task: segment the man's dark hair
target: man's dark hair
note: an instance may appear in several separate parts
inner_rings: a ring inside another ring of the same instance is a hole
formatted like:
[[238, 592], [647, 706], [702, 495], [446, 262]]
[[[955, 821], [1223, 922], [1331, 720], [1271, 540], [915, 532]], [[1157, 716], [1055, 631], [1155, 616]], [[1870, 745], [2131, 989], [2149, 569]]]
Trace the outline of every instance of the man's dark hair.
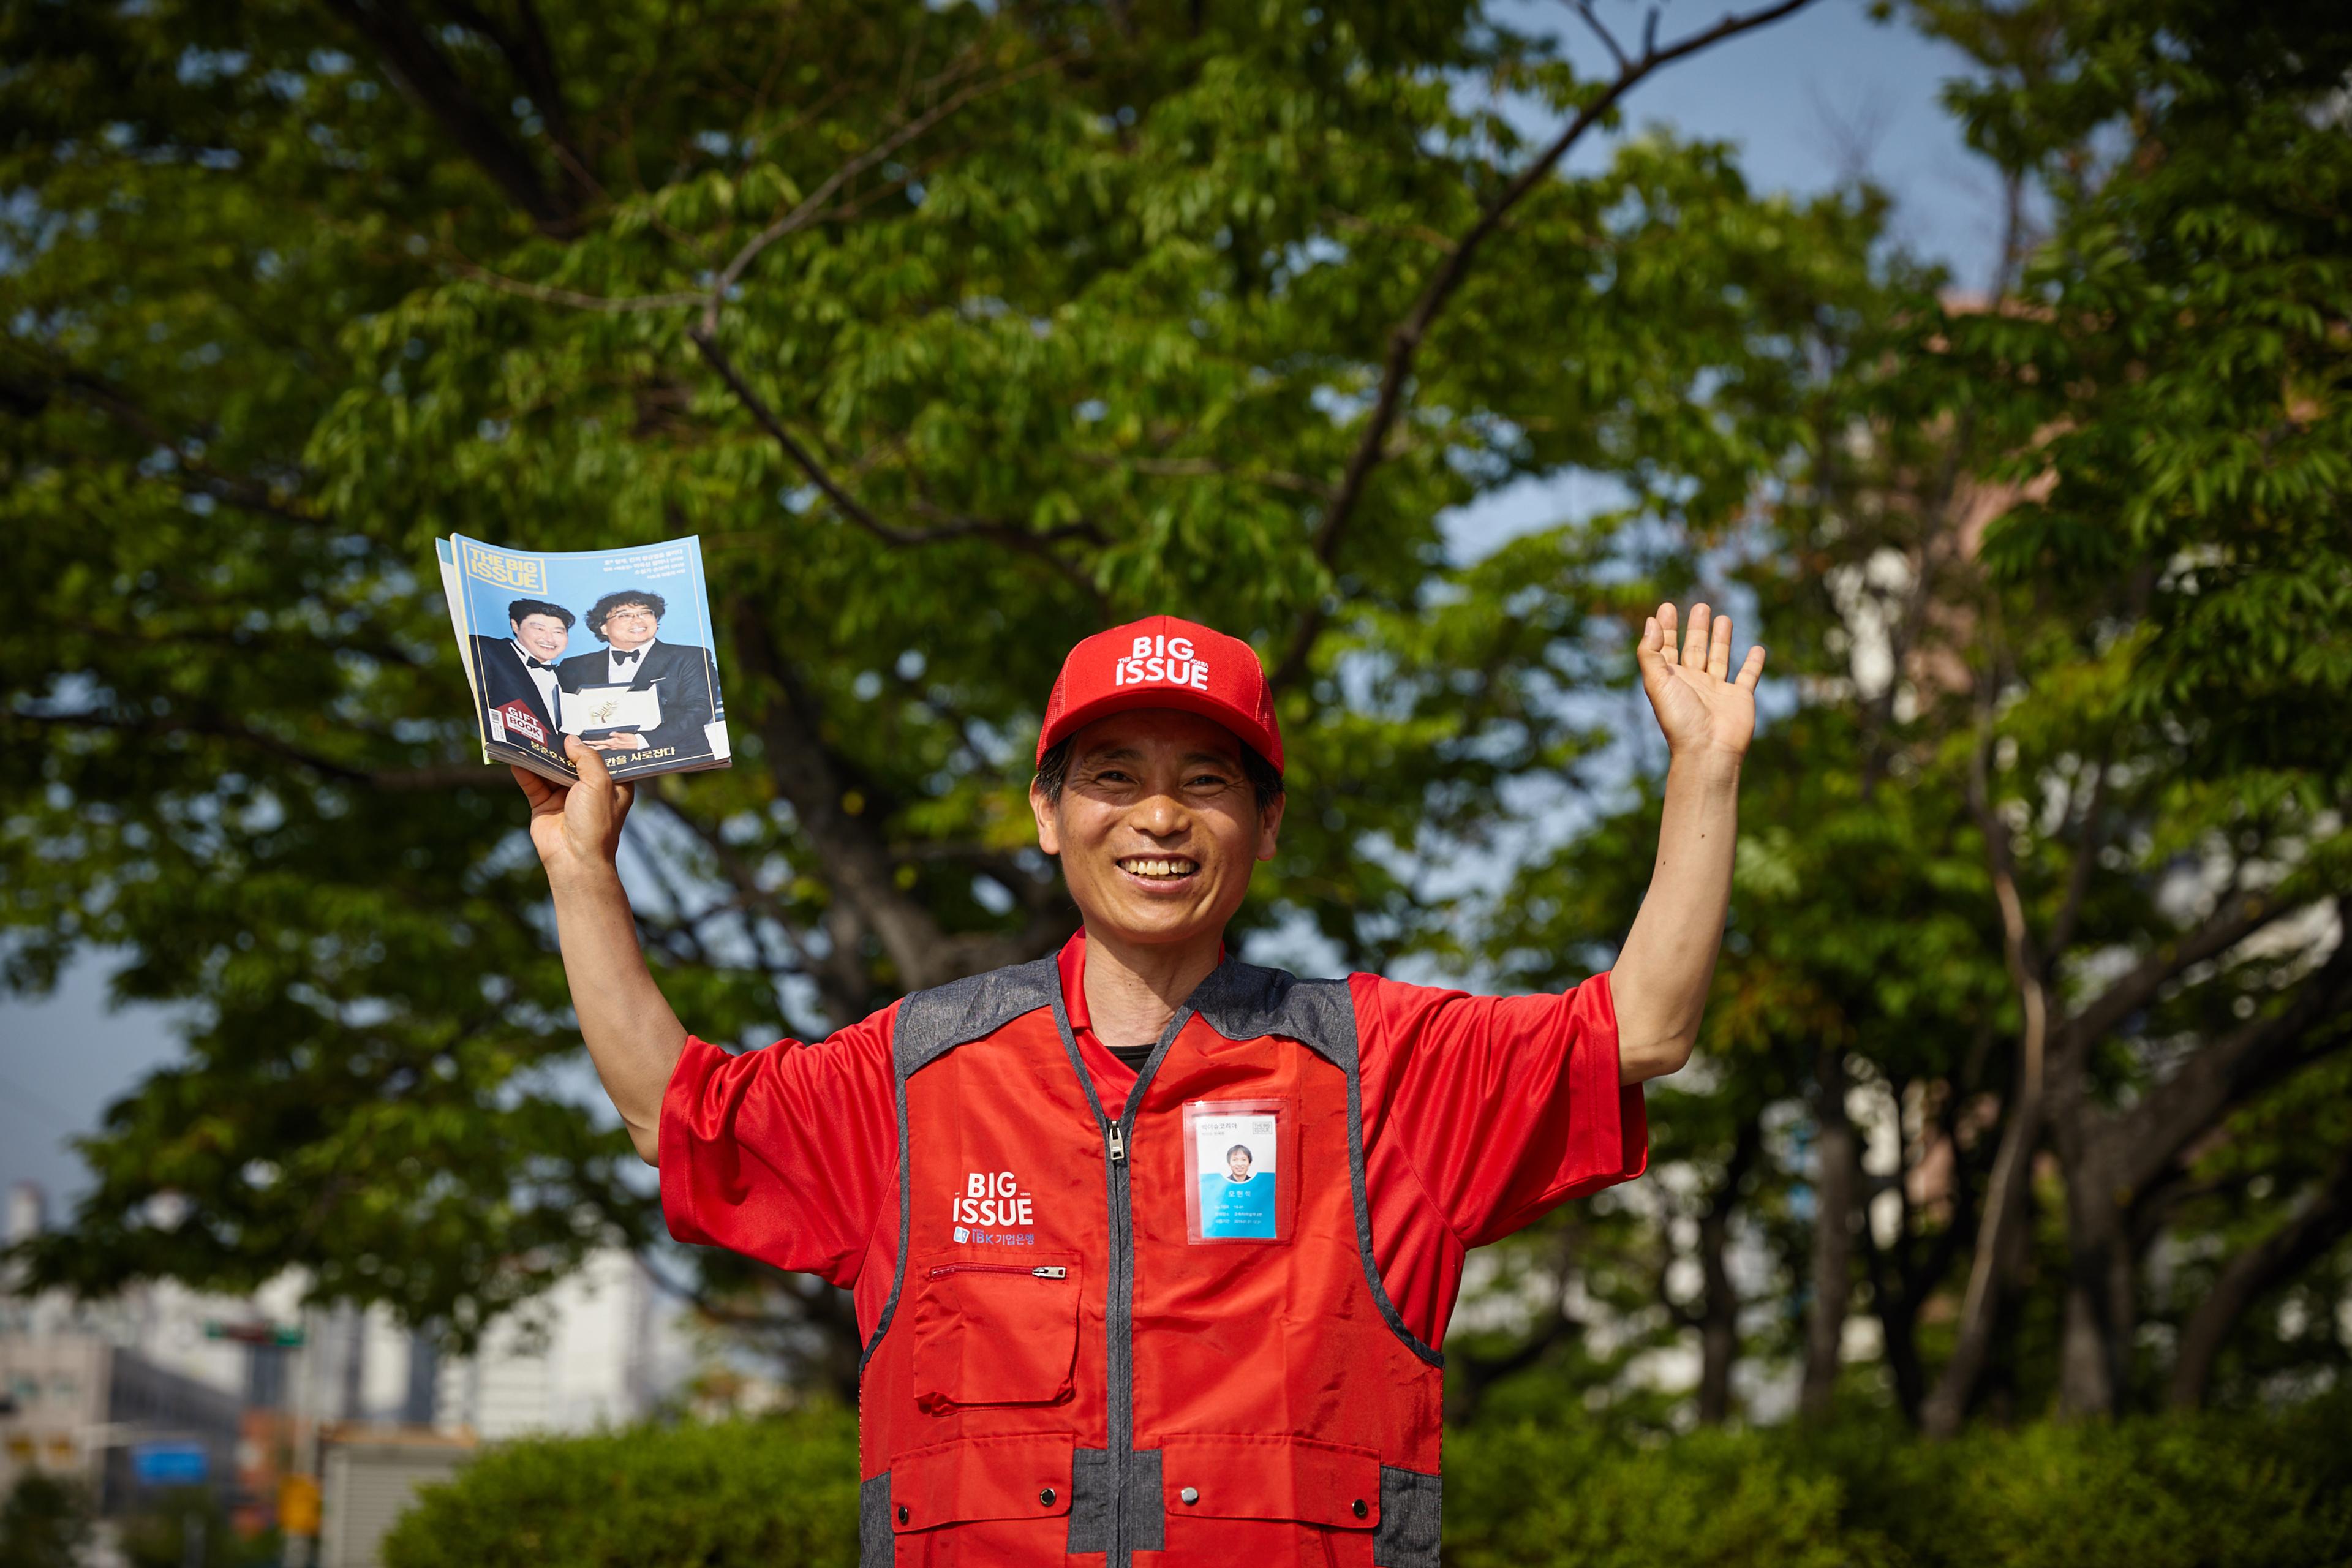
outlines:
[[615, 591], [600, 597], [586, 614], [586, 626], [600, 641], [609, 641], [604, 633], [604, 621], [614, 610], [631, 605], [641, 605], [651, 613], [657, 622], [666, 616], [666, 602], [659, 595], [645, 591]]
[[1226, 1152], [1225, 1159], [1229, 1162], [1234, 1154], [1241, 1154], [1254, 1164], [1254, 1156], [1246, 1144], [1236, 1144]]
[[509, 622], [519, 625], [520, 621], [532, 616], [543, 616], [558, 619], [567, 629], [574, 624], [575, 617], [567, 608], [552, 603], [533, 599], [518, 599], [508, 605]]
[[[1285, 795], [1282, 773], [1247, 742], [1237, 741], [1243, 772], [1253, 787], [1261, 815]], [[1072, 734], [1055, 744], [1040, 761], [1034, 775], [1034, 784], [1051, 805], [1058, 805], [1066, 785], [1076, 736]]]

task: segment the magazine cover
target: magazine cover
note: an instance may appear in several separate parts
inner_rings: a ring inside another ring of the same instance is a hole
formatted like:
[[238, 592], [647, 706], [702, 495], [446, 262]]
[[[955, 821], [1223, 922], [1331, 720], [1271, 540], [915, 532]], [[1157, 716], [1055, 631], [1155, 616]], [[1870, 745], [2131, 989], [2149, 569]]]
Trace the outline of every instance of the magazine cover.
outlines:
[[730, 755], [698, 539], [691, 537], [604, 552], [531, 552], [509, 550], [457, 535], [436, 542], [443, 584], [476, 709], [486, 762], [510, 763], [566, 784], [578, 777], [564, 753], [563, 735], [574, 735], [601, 752], [611, 773], [620, 778], [728, 766]]

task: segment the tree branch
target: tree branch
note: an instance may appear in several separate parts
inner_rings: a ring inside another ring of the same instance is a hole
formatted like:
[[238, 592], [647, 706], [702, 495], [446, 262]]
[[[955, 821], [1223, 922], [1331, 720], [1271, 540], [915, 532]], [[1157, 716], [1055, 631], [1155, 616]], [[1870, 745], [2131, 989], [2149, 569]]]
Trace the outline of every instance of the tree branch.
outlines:
[[[1804, 7], [1811, 0], [1780, 0], [1756, 12], [1726, 16], [1717, 25], [1661, 49], [1654, 45], [1655, 12], [1652, 14], [1643, 56], [1621, 62], [1619, 73], [1484, 210], [1432, 275], [1407, 318], [1392, 329], [1374, 407], [1312, 539], [1313, 553], [1326, 566], [1332, 561], [1405, 400], [1405, 384], [1429, 331], [1467, 276], [1480, 250], [1515, 206], [1549, 175], [1565, 155], [1630, 91], [1655, 71], [1734, 37], [1780, 20]], [[1299, 679], [1328, 613], [1320, 603], [1302, 620], [1274, 675], [1278, 689]]]
[[438, 121], [462, 152], [547, 234], [568, 237], [577, 215], [577, 203], [549, 189], [523, 147], [466, 87], [452, 64], [414, 15], [405, 0], [324, 0], [326, 6], [373, 45], [384, 69], [406, 98]]
[[755, 721], [775, 787], [792, 805], [835, 897], [852, 907], [880, 942], [903, 986], [911, 991], [956, 978], [945, 935], [929, 911], [896, 885], [892, 862], [878, 831], [866, 815], [847, 810], [845, 784], [820, 736], [816, 702], [774, 644], [761, 617], [739, 597], [730, 607], [739, 658], [751, 679], [776, 694], [757, 706]]
[[1979, 693], [1979, 734], [1969, 759], [1967, 798], [1983, 837], [2001, 923], [2004, 962], [2023, 1012], [2015, 1089], [1988, 1184], [1960, 1311], [1954, 1353], [1922, 1409], [1922, 1426], [1931, 1436], [1948, 1436], [1958, 1431], [1989, 1352], [2002, 1286], [2002, 1266], [2011, 1236], [2024, 1220], [2032, 1152], [2041, 1137], [2049, 1026], [2048, 1000], [2017, 886], [2007, 826], [1991, 805], [1989, 778], [1993, 679], [1988, 672]]
[[1070, 57], [1066, 53], [1043, 58], [1005, 75], [971, 84], [953, 94], [836, 169], [797, 205], [744, 244], [719, 274], [709, 290], [698, 330], [702, 336], [716, 338], [721, 305], [752, 261], [772, 244], [814, 220], [842, 184], [878, 163], [977, 100], [1060, 65]]
[[1057, 540], [1076, 537], [1102, 541], [1099, 531], [1087, 522], [1034, 531], [1003, 522], [957, 516], [930, 528], [907, 528], [884, 521], [857, 501], [790, 430], [749, 383], [715, 338], [698, 325], [688, 330], [688, 337], [759, 426], [842, 515], [887, 543], [907, 547], [958, 539], [982, 539], [1039, 558], [1100, 607], [1105, 604], [1101, 591], [1083, 571], [1049, 548]]
[[2163, 986], [2186, 970], [2221, 954], [2295, 906], [2274, 891], [2232, 894], [2191, 932], [2162, 944], [2097, 997], [2069, 1017], [2059, 1030], [2059, 1048], [2077, 1052], [2105, 1037], [2134, 1012], [2149, 1004]]
[[[2197, 1051], [2173, 1076], [2149, 1089], [2126, 1110], [2115, 1114], [2099, 1136], [2119, 1152], [2114, 1167], [2124, 1187], [2134, 1194], [2155, 1180], [2182, 1152], [2231, 1109], [2281, 1075], [2324, 1053], [2352, 1044], [2345, 1009], [2352, 1001], [2352, 928], [2346, 928], [2327, 963], [2303, 981], [2290, 1003], [2271, 1017], [2252, 1019]], [[2352, 911], [2352, 900], [2338, 901], [2339, 920]]]
[[17, 721], [45, 727], [152, 735], [184, 733], [246, 745], [339, 781], [390, 791], [433, 790], [493, 784], [498, 775], [479, 764], [450, 763], [404, 769], [370, 769], [320, 756], [268, 733], [219, 715], [173, 716], [131, 720], [94, 713], [40, 713], [18, 710], [0, 717], [0, 725]]
[[2196, 1409], [2206, 1402], [2215, 1367], [2231, 1329], [2253, 1302], [2324, 1255], [2352, 1229], [2352, 1148], [2341, 1153], [2326, 1177], [2277, 1231], [2236, 1255], [2223, 1267], [2181, 1330], [2179, 1352], [2168, 1392], [2168, 1402], [2174, 1409]]

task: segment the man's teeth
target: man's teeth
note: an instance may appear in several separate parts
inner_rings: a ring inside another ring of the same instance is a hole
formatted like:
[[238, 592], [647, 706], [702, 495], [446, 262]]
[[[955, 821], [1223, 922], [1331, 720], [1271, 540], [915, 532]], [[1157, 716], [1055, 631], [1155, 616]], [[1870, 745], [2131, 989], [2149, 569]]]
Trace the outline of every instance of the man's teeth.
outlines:
[[1129, 858], [1119, 862], [1124, 868], [1134, 874], [1148, 878], [1175, 878], [1191, 875], [1198, 869], [1197, 862], [1185, 858]]

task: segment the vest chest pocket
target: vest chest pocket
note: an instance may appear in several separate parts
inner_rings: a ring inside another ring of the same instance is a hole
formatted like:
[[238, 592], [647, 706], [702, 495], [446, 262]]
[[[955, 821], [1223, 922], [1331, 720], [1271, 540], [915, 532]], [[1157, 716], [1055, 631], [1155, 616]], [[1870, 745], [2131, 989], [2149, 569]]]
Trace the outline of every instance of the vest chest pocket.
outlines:
[[912, 1373], [918, 1405], [929, 1413], [975, 1405], [1052, 1405], [1072, 1396], [1081, 1271], [1075, 1257], [1051, 1254], [1003, 1262], [955, 1257], [935, 1258], [916, 1270], [921, 1285], [912, 1321]]

